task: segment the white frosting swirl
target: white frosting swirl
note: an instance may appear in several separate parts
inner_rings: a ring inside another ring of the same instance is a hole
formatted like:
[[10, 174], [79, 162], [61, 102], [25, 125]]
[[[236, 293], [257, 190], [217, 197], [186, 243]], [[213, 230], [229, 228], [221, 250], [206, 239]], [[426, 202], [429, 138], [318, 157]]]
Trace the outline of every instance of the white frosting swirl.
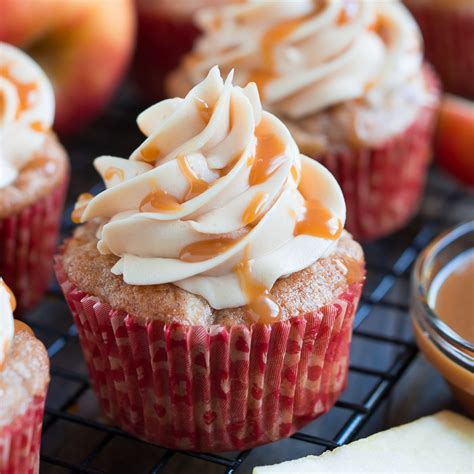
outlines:
[[87, 203], [79, 201], [77, 208], [85, 207], [81, 222], [97, 217], [109, 219], [99, 231], [98, 250], [104, 254], [113, 254], [121, 258], [111, 271], [122, 275], [126, 283], [140, 285], [172, 283], [192, 293], [201, 295], [216, 309], [241, 306], [250, 302], [252, 295], [242, 278], [242, 271], [248, 271], [254, 284], [269, 291], [277, 279], [307, 267], [329, 251], [339, 236], [345, 220], [345, 205], [340, 188], [331, 174], [320, 164], [301, 155], [287, 128], [274, 116], [262, 110], [256, 87], [252, 83], [244, 89], [232, 86], [232, 72], [224, 83], [216, 66], [203, 82], [192, 89], [185, 98], [169, 99], [152, 106], [138, 117], [138, 126], [148, 138], [128, 159], [101, 157], [94, 161], [108, 188]]
[[44, 132], [52, 126], [55, 106], [53, 89], [46, 75], [36, 63], [27, 55], [17, 48], [8, 44], [0, 42], [0, 188], [5, 187], [15, 181], [19, 171], [26, 163], [34, 157], [34, 153], [42, 147], [46, 136]]
[[13, 315], [12, 298], [11, 294], [3, 282], [2, 278], [0, 276], [0, 371], [14, 336], [14, 324]]
[[246, 2], [211, 8], [197, 12], [196, 23], [205, 32], [196, 44], [194, 52], [185, 60], [179, 73], [186, 75], [189, 82], [195, 84], [201, 80], [212, 65], [217, 64], [225, 71], [236, 68], [236, 84], [245, 84], [255, 80], [268, 110], [293, 120], [299, 120], [337, 104], [356, 99], [364, 99], [370, 103], [380, 103], [393, 90], [410, 81], [422, 81], [421, 66], [422, 62], [421, 37], [418, 27], [406, 8], [397, 0], [297, 0], [289, 1], [247, 0]]

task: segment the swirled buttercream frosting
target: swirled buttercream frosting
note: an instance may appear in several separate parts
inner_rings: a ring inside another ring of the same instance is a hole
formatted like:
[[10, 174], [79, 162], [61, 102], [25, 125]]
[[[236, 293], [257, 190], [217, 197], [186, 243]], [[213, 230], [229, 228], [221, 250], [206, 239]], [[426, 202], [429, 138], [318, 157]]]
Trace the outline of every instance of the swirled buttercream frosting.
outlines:
[[16, 304], [15, 299], [9, 288], [6, 285], [0, 276], [0, 370], [1, 370], [9, 348], [12, 342], [14, 335], [14, 323], [13, 314]]
[[185, 98], [175, 98], [163, 101], [144, 111], [138, 118], [138, 125], [147, 138], [127, 159], [105, 156], [95, 159], [95, 166], [108, 188], [96, 196], [84, 195], [78, 201], [73, 217], [82, 223], [97, 217], [106, 219], [98, 234], [99, 253], [119, 256], [112, 270], [129, 284], [146, 285], [170, 283], [205, 298], [213, 308], [218, 309], [248, 305], [250, 311], [268, 318], [277, 317], [278, 309], [269, 292], [276, 280], [307, 267], [329, 252], [341, 234], [345, 220], [345, 205], [340, 188], [333, 177], [322, 165], [302, 155], [284, 124], [273, 115], [262, 110], [255, 83], [242, 88], [232, 84], [233, 72], [224, 80], [215, 66], [203, 81], [192, 89]]
[[55, 106], [54, 95], [51, 84], [43, 71], [31, 58], [17, 48], [5, 43], [0, 43], [0, 189], [14, 182], [20, 170], [31, 160], [35, 158], [35, 153], [43, 146], [46, 136], [45, 132], [49, 130], [53, 123]]
[[202, 80], [211, 65], [218, 64], [224, 72], [234, 68], [237, 85], [255, 81], [259, 88], [265, 107], [278, 115], [294, 120], [299, 120], [338, 104], [359, 98], [374, 104], [385, 99], [389, 92], [411, 81], [420, 81], [422, 60], [421, 37], [418, 27], [408, 11], [398, 0], [302, 0], [284, 1], [249, 0], [203, 10], [196, 15], [196, 22], [203, 32], [192, 53], [184, 61], [179, 72], [185, 75], [192, 85]]

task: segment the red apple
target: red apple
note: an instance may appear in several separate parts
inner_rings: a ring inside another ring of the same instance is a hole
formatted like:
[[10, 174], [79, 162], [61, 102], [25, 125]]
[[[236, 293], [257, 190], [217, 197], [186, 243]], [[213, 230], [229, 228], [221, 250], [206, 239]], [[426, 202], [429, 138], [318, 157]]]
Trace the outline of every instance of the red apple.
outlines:
[[448, 172], [465, 184], [469, 186], [474, 186], [474, 102], [470, 101], [466, 99], [447, 94], [445, 95], [440, 108], [438, 125], [435, 140], [435, 152], [438, 164]]
[[56, 110], [55, 129], [62, 134], [73, 132], [97, 116], [111, 97], [122, 77], [130, 58], [134, 43], [135, 15], [133, 0], [0, 0], [0, 40], [20, 47], [37, 61], [49, 77], [54, 87], [56, 99]]

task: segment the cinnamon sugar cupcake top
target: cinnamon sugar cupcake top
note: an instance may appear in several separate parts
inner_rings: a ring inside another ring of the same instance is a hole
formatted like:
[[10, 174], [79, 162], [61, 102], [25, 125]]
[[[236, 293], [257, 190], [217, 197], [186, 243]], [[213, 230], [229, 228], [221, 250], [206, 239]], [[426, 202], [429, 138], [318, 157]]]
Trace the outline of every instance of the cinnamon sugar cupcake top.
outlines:
[[[196, 44], [194, 50], [182, 63], [181, 67], [169, 77], [168, 87], [173, 94], [179, 89], [184, 89], [202, 80], [210, 66], [217, 64], [225, 71], [235, 68], [236, 84], [245, 84], [250, 81], [256, 81], [266, 109], [295, 125], [333, 107], [353, 101], [358, 101], [370, 110], [388, 106], [393, 107], [396, 102], [412, 103], [412, 107], [405, 107], [392, 116], [384, 128], [387, 134], [397, 133], [413, 120], [419, 106], [429, 100], [421, 67], [423, 60], [421, 33], [411, 15], [398, 0], [308, 0], [280, 1], [249, 0], [242, 2], [202, 10], [196, 14], [195, 21], [204, 32]], [[380, 114], [361, 113], [356, 124], [358, 139], [365, 141], [374, 140], [374, 123], [380, 123]], [[290, 131], [301, 128], [315, 130], [320, 126], [304, 123], [304, 127], [290, 127]]]
[[55, 103], [53, 89], [46, 75], [36, 63], [27, 55], [15, 47], [5, 43], [0, 43], [0, 189], [9, 185], [15, 181], [21, 169], [28, 165], [37, 157], [35, 153], [42, 149], [47, 139], [47, 133], [53, 124]]
[[154, 105], [138, 117], [138, 125], [148, 138], [128, 159], [101, 156], [94, 163], [108, 188], [95, 197], [85, 195], [78, 201], [73, 217], [82, 223], [98, 217], [105, 220], [98, 232], [98, 249], [102, 255], [110, 254], [120, 258], [111, 270], [132, 285], [156, 285], [171, 283], [194, 294], [201, 295], [215, 309], [249, 306], [254, 312], [272, 317], [279, 311], [269, 292], [277, 279], [311, 266], [315, 261], [331, 252], [342, 232], [345, 219], [345, 205], [340, 188], [330, 173], [318, 163], [301, 155], [286, 127], [274, 116], [262, 110], [254, 83], [243, 89], [232, 85], [232, 73], [223, 81], [217, 68], [213, 68], [204, 81], [190, 91], [186, 97], [167, 100]]

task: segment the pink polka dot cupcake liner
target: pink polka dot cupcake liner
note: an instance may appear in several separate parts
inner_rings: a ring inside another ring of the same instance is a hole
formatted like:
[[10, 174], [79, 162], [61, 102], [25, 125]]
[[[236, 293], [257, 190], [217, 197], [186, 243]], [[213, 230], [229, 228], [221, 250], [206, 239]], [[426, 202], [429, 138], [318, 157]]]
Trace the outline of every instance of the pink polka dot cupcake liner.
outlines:
[[75, 286], [64, 274], [59, 256], [56, 263], [56, 273], [77, 327], [81, 345], [92, 383], [103, 412], [122, 429], [145, 440], [168, 448], [216, 452], [246, 449], [289, 436], [330, 409], [346, 386], [353, 319], [362, 289], [362, 282], [353, 284], [332, 303], [319, 310], [269, 325], [259, 324], [203, 327], [149, 320], [117, 310]]
[[0, 218], [0, 274], [8, 284], [16, 296], [20, 310], [31, 308], [40, 300], [46, 289], [52, 273], [53, 258], [57, 244], [61, 216], [67, 184], [67, 179], [62, 184], [56, 187], [48, 196], [25, 208], [19, 213], [6, 218]]
[[412, 0], [407, 3], [422, 31], [427, 59], [433, 65], [440, 76], [445, 89], [450, 92], [467, 97], [474, 98], [474, 5], [458, 8], [454, 6], [438, 7], [427, 2], [419, 2]]
[[[358, 240], [368, 241], [386, 236], [402, 228], [417, 212], [422, 195], [432, 152], [432, 142], [438, 104], [431, 106], [423, 106], [412, 124], [404, 131], [394, 136], [384, 143], [376, 147], [356, 149], [345, 152], [319, 154], [312, 156], [332, 172], [343, 191], [347, 207], [346, 228]], [[429, 76], [433, 85], [434, 97], [439, 93], [434, 75], [430, 72]]]
[[29, 406], [23, 414], [16, 416], [10, 424], [6, 425], [0, 425], [0, 472], [3, 474], [35, 474], [39, 472], [39, 456], [41, 440], [41, 433], [47, 386], [44, 393], [36, 396], [32, 400]]

